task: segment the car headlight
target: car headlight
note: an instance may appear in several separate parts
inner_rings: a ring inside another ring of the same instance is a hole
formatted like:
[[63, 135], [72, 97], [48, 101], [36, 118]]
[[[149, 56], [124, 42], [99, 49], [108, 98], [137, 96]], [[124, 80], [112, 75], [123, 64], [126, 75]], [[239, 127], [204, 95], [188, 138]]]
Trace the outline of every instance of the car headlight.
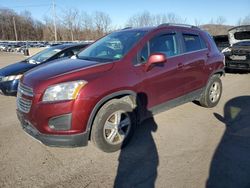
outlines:
[[48, 87], [44, 93], [42, 101], [45, 102], [58, 101], [67, 100], [71, 100], [76, 99], [81, 88], [88, 83], [86, 81], [82, 80], [80, 81], [75, 81], [62, 83]]
[[1, 79], [0, 80], [2, 82], [11, 81], [20, 79], [22, 76], [22, 74], [18, 74], [20, 75], [12, 75], [4, 77]]

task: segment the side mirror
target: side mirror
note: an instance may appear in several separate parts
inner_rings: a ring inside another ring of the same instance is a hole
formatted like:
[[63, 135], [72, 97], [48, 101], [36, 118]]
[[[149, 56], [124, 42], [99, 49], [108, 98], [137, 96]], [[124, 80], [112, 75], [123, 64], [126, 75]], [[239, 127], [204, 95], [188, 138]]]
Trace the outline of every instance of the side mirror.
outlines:
[[74, 59], [77, 59], [77, 55], [74, 55], [68, 58]]
[[166, 63], [167, 61], [166, 55], [162, 53], [154, 53], [150, 55], [147, 62], [146, 62], [145, 66], [145, 70], [147, 71], [151, 70], [154, 65], [157, 64], [162, 63]]

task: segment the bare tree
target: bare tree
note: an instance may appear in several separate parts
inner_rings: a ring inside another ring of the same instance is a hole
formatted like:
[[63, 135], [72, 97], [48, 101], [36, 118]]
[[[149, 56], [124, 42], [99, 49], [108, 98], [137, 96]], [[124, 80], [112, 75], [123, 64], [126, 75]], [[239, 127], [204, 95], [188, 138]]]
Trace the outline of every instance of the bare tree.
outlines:
[[216, 24], [221, 25], [225, 24], [226, 20], [223, 16], [219, 16], [216, 20]]
[[144, 11], [144, 12], [134, 15], [128, 19], [127, 25], [129, 26], [136, 27], [141, 27], [148, 26], [152, 25], [153, 21], [154, 18], [151, 15], [148, 11]]
[[22, 12], [19, 14], [10, 9], [5, 8], [1, 8], [0, 11], [0, 39], [5, 40], [13, 40], [17, 37], [20, 40], [41, 40], [42, 34], [42, 23], [37, 21], [33, 19], [30, 12], [26, 11]]
[[53, 41], [54, 39], [54, 29], [53, 20], [46, 16], [44, 18], [45, 25], [44, 23], [43, 34], [43, 39], [47, 41]]
[[200, 27], [201, 25], [201, 21], [199, 19], [195, 19], [194, 22], [195, 26]]
[[212, 17], [208, 24], [215, 24], [214, 21], [214, 19]]
[[1, 31], [0, 29], [1, 33], [2, 39], [9, 40], [14, 40], [15, 38], [13, 27], [13, 18], [14, 16], [16, 20], [17, 15], [13, 10], [7, 9], [0, 9], [0, 15]]
[[128, 20], [126, 25], [129, 26], [136, 27], [153, 26], [159, 25], [163, 23], [186, 23], [186, 19], [183, 19], [177, 15], [173, 13], [163, 14], [159, 14], [153, 15], [148, 12], [149, 11], [144, 11], [144, 12], [131, 16]]
[[250, 14], [244, 17], [245, 18], [240, 18], [238, 21], [237, 25], [250, 25]]
[[158, 14], [153, 16], [153, 21], [152, 25], [159, 25], [163, 23], [167, 23], [168, 22], [167, 17], [165, 14]]
[[172, 23], [186, 23], [186, 19], [184, 19], [177, 15], [173, 13], [168, 13], [167, 16], [167, 22]]
[[94, 27], [96, 31], [97, 35], [96, 37], [98, 38], [109, 32], [109, 28], [111, 27], [111, 19], [108, 14], [107, 14], [103, 12], [95, 12], [92, 17], [93, 17]]
[[78, 9], [67, 9], [69, 10], [65, 10], [63, 14], [63, 23], [67, 29], [69, 33], [70, 37], [68, 37], [68, 41], [70, 38], [73, 42], [76, 39], [78, 39], [78, 32], [80, 29], [80, 15]]
[[82, 12], [81, 15], [81, 30], [82, 30], [81, 34], [81, 38], [87, 40], [93, 40], [95, 37], [93, 31], [94, 31], [94, 27], [93, 20], [92, 16], [86, 13], [87, 12]]

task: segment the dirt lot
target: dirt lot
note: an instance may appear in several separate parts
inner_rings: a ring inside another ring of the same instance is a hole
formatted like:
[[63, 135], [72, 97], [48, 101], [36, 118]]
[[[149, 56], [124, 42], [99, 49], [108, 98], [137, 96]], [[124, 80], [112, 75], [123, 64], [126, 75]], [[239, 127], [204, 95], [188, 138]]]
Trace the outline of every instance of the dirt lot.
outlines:
[[[209, 178], [208, 187], [241, 187], [250, 185], [250, 127], [250, 84], [250, 74], [228, 74], [223, 79], [224, 89], [222, 99], [218, 106], [212, 109], [206, 109], [191, 103], [186, 104], [157, 115], [152, 119], [145, 122], [139, 127], [130, 145], [120, 152], [110, 154], [104, 153], [95, 148], [92, 143], [83, 148], [69, 148], [71, 149], [47, 147], [39, 143], [24, 133], [20, 126], [15, 113], [15, 97], [0, 96], [0, 187], [94, 187], [167, 187], [179, 188], [183, 187], [198, 188], [205, 187]], [[20, 55], [0, 53], [0, 68], [8, 64], [13, 63], [24, 58]], [[233, 97], [235, 101], [230, 101]]]

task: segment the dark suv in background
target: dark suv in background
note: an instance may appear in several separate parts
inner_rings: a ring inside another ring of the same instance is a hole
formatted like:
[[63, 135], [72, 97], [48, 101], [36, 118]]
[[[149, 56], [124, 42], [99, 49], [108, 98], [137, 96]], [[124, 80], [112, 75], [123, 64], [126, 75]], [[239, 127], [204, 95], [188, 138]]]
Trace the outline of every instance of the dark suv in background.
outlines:
[[243, 26], [238, 26], [230, 29], [228, 32], [228, 36], [230, 44], [230, 46], [222, 50], [225, 56], [225, 68], [230, 71], [233, 70], [239, 70], [250, 71], [250, 25], [241, 25]]
[[25, 131], [46, 145], [66, 147], [85, 146], [90, 139], [97, 147], [106, 152], [113, 152], [126, 145], [133, 133], [137, 124], [153, 114], [190, 101], [199, 101], [200, 105], [208, 108], [216, 106], [220, 99], [222, 92], [222, 84], [220, 78], [224, 73], [224, 56], [218, 50], [212, 38], [205, 32], [194, 26], [164, 24], [157, 27], [137, 28], [127, 28], [107, 35], [85, 49], [74, 58], [64, 60], [35, 69], [26, 73], [19, 84], [17, 102], [17, 115]]

